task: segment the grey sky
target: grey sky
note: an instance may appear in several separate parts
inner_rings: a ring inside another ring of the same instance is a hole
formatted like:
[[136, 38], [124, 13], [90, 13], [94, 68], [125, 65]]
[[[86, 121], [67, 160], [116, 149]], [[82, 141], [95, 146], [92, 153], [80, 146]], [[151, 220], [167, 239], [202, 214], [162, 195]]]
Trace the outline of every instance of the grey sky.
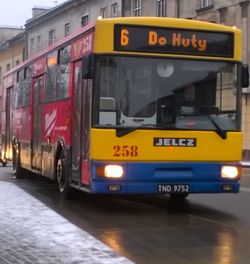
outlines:
[[[27, 19], [31, 18], [32, 14], [32, 9], [35, 5], [36, 6], [55, 7], [55, 0], [0, 0], [0, 26], [15, 26], [19, 27], [24, 26]], [[64, 0], [57, 0], [57, 4], [61, 4], [62, 3], [66, 1]]]

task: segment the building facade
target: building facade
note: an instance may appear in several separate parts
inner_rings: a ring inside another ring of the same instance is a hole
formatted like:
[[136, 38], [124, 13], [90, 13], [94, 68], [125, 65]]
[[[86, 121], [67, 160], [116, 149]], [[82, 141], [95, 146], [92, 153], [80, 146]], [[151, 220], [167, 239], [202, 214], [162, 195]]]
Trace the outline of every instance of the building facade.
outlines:
[[[1, 27], [0, 25], [0, 85], [1, 87], [2, 77], [6, 72], [14, 67], [19, 60], [20, 63], [21, 59], [20, 56], [22, 57], [23, 52], [22, 48], [19, 47], [21, 42], [23, 43], [21, 45], [25, 44], [24, 43], [24, 34], [23, 36], [24, 29], [20, 28], [12, 27]], [[0, 89], [0, 95], [1, 93], [1, 89]]]
[[24, 31], [24, 29], [16, 27], [0, 26], [0, 46], [4, 43], [10, 39], [14, 37], [18, 34]]
[[[25, 42], [23, 30], [20, 31], [22, 32], [4, 42], [0, 45], [0, 111], [2, 111], [3, 104], [2, 103], [2, 85], [3, 75], [8, 71], [19, 64], [20, 63], [24, 61], [24, 52]], [[0, 117], [0, 131], [2, 131], [2, 125], [1, 114]], [[0, 139], [1, 141], [1, 136]]]
[[98, 16], [107, 17], [118, 17], [122, 16], [121, 7], [121, 0], [73, 0], [69, 1], [66, 1], [60, 5], [50, 9], [35, 16], [27, 21], [25, 26], [26, 30], [26, 41], [27, 59], [42, 50], [47, 48], [55, 42], [65, 37], [79, 28], [96, 20]]

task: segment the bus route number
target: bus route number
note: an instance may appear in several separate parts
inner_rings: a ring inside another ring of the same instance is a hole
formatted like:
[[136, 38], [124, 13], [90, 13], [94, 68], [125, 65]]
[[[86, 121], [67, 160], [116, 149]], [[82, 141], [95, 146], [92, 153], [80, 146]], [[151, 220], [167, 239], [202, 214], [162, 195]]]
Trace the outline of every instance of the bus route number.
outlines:
[[134, 145], [114, 145], [113, 148], [113, 156], [116, 157], [137, 157], [138, 155], [138, 146]]
[[121, 37], [120, 42], [121, 46], [127, 46], [129, 43], [129, 31], [126, 29], [122, 29], [121, 32]]

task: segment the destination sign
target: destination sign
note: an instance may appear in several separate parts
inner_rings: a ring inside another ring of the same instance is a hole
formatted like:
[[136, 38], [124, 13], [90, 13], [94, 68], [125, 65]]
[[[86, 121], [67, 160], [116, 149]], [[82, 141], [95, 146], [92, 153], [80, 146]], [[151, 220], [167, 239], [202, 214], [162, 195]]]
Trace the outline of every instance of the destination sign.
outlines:
[[175, 28], [151, 27], [127, 25], [115, 25], [114, 34], [114, 50], [120, 51], [160, 53], [171, 54], [179, 54], [188, 55], [205, 56], [226, 57], [228, 58], [233, 57], [233, 44], [234, 42], [233, 33], [229, 32], [222, 32], [204, 31], [190, 30]]

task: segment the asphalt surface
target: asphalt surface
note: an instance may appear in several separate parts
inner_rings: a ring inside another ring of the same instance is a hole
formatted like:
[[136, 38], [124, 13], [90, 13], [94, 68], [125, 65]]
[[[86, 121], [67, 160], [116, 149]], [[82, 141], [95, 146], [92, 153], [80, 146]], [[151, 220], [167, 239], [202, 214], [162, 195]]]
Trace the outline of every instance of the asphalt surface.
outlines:
[[75, 199], [71, 201], [61, 201], [55, 183], [38, 177], [31, 177], [18, 180], [13, 179], [10, 167], [0, 169], [0, 264], [12, 263], [118, 263], [159, 264], [163, 263], [174, 264], [250, 264], [250, 169], [245, 169], [241, 182], [241, 192], [237, 194], [190, 195], [185, 203], [174, 203], [167, 197], [137, 196], [121, 197], [99, 196], [77, 193]]

